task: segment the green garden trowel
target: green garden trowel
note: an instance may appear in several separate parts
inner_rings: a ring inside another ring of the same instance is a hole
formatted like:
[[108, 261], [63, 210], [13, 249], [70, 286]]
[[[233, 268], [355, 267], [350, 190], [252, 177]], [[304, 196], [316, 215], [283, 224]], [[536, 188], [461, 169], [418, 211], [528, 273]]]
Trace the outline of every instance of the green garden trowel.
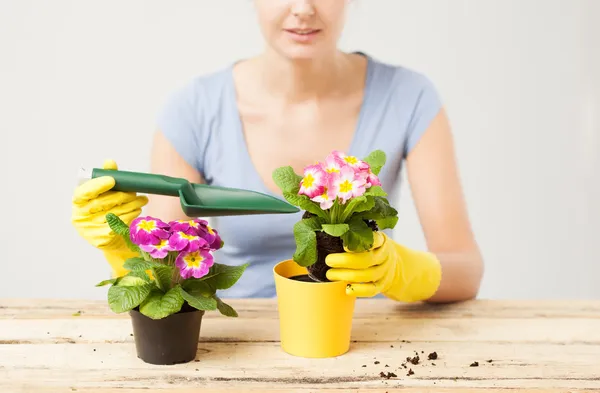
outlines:
[[297, 213], [299, 209], [285, 201], [272, 196], [254, 191], [192, 183], [185, 179], [154, 174], [107, 169], [93, 168], [91, 173], [84, 171], [84, 178], [95, 178], [103, 176], [110, 176], [114, 178], [116, 183], [112, 190], [119, 191], [143, 193], [179, 197], [183, 212], [190, 217], [201, 217], [270, 214]]

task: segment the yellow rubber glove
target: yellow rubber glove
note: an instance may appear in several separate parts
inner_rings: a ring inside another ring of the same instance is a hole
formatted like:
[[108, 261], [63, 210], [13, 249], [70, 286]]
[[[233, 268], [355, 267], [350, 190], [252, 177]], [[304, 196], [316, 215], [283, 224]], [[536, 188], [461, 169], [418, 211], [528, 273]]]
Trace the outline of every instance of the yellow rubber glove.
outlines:
[[[122, 237], [114, 233], [110, 228], [105, 217], [109, 212], [118, 216], [128, 225], [141, 214], [141, 208], [148, 203], [148, 197], [128, 192], [110, 191], [115, 184], [114, 177], [104, 176], [86, 181], [75, 189], [72, 202], [72, 223], [80, 235], [93, 246], [102, 250], [112, 270], [113, 277], [120, 277], [128, 272], [123, 266], [124, 260], [138, 255], [137, 253], [130, 251]], [[117, 169], [116, 162], [109, 160], [103, 164], [103, 169]]]
[[425, 300], [434, 295], [440, 284], [442, 272], [440, 263], [434, 254], [410, 249], [399, 244], [381, 232], [374, 232], [374, 243], [371, 250], [356, 253], [350, 252], [329, 254], [326, 258], [326, 263], [330, 268], [327, 272], [327, 278], [331, 281], [344, 281], [349, 283], [346, 289], [346, 294], [360, 297], [373, 297], [380, 293], [393, 300], [405, 302], [413, 302]]

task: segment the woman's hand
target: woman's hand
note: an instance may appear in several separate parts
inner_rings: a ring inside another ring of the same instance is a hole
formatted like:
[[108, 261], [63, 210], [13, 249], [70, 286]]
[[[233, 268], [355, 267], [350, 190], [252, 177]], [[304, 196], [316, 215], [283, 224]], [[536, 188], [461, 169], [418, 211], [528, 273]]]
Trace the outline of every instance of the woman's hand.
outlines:
[[331, 254], [326, 257], [326, 264], [331, 267], [327, 272], [327, 278], [332, 281], [344, 281], [349, 283], [346, 289], [346, 294], [360, 297], [372, 297], [380, 293], [391, 299], [406, 302], [414, 302], [428, 299], [437, 291], [441, 278], [441, 266], [434, 254], [412, 250], [397, 243], [381, 232], [374, 232], [374, 243], [371, 250], [357, 253], [350, 252]]
[[[146, 196], [128, 192], [111, 191], [115, 184], [114, 177], [104, 176], [88, 180], [76, 188], [72, 200], [72, 213], [71, 220], [72, 224], [78, 232], [88, 243], [104, 252], [107, 259], [113, 270], [113, 276], [121, 276], [125, 271], [122, 267], [124, 260], [132, 255], [122, 238], [111, 230], [106, 220], [106, 214], [113, 213], [128, 225], [141, 214], [142, 208], [149, 201]], [[103, 164], [103, 169], [118, 169], [115, 161], [109, 160]]]

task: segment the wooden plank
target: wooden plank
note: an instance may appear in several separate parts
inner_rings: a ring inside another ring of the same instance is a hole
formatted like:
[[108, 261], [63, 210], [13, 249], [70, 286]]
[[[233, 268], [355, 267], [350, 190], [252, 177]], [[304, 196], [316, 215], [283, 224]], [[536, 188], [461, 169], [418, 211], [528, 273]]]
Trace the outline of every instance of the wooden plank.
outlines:
[[[527, 319], [550, 318], [577, 318], [600, 319], [600, 300], [539, 301], [513, 301], [479, 300], [447, 305], [411, 304], [396, 303], [385, 299], [358, 299], [355, 315], [360, 318], [381, 318], [383, 314], [388, 317], [395, 316], [402, 319], [416, 319], [425, 318], [429, 319], [482, 318], [516, 318]], [[122, 318], [124, 315], [115, 315], [108, 307], [105, 301], [98, 300], [58, 299], [0, 299], [0, 319], [48, 319], [69, 317], [82, 310], [82, 317]], [[277, 318], [277, 299], [229, 299], [226, 301], [239, 310], [243, 318]], [[207, 318], [219, 318], [218, 313], [207, 313]]]
[[[360, 318], [355, 318], [353, 322], [352, 339], [365, 342], [440, 341], [485, 342], [549, 342], [566, 344], [579, 343], [600, 343], [600, 319], [482, 319], [404, 319], [397, 317], [389, 317], [383, 320]], [[131, 340], [132, 326], [129, 318], [103, 318], [69, 317], [62, 319], [48, 319], [0, 320], [0, 343], [12, 343], [111, 342], [126, 342]], [[229, 318], [222, 316], [203, 320], [201, 330], [201, 341], [270, 342], [279, 341], [279, 320], [272, 318]]]
[[[165, 367], [147, 365], [136, 358], [129, 315], [112, 313], [104, 301], [12, 299], [1, 299], [0, 304], [0, 392], [52, 393], [72, 390], [96, 393], [133, 393], [150, 387], [155, 391], [196, 392], [201, 388], [220, 393], [232, 391], [305, 392], [324, 391], [415, 392], [497, 392], [513, 389], [531, 392], [600, 391], [600, 301], [474, 301], [451, 305], [399, 304], [385, 300], [363, 299], [358, 301], [354, 321], [352, 349], [348, 354], [336, 359], [302, 359], [285, 354], [279, 347], [279, 326], [275, 299], [228, 300], [240, 313], [240, 318], [226, 318], [217, 313], [208, 313], [203, 320], [197, 363]], [[440, 355], [434, 367], [429, 360], [410, 366], [416, 374], [408, 376], [401, 363], [415, 351], [423, 358], [432, 350]], [[398, 376], [387, 380], [378, 374], [392, 370]], [[469, 367], [473, 361], [479, 361], [479, 367]]]
[[[419, 387], [459, 388], [600, 389], [600, 376], [598, 372], [600, 346], [578, 344], [567, 347], [551, 344], [480, 343], [476, 345], [454, 342], [423, 342], [406, 344], [401, 348], [392, 348], [386, 343], [355, 343], [345, 356], [327, 359], [307, 359], [291, 356], [283, 352], [277, 343], [200, 343], [197, 362], [167, 367], [149, 365], [136, 358], [134, 344], [30, 344], [0, 345], [0, 388], [27, 387], [31, 393], [37, 393], [37, 387], [74, 388], [86, 392], [90, 389], [137, 389], [148, 387], [159, 389], [175, 388], [184, 389], [196, 386], [217, 391], [222, 388], [284, 389], [316, 389], [322, 387], [337, 389], [365, 389]], [[406, 362], [406, 357], [415, 355], [416, 350], [421, 358], [417, 365], [407, 364], [415, 373], [409, 376], [402, 364]], [[390, 379], [382, 378], [380, 372], [394, 372], [397, 376]], [[427, 361], [427, 355], [435, 350], [439, 359]], [[478, 367], [469, 366], [475, 361], [480, 362]]]
[[[388, 387], [384, 388], [357, 389], [352, 389], [352, 393], [465, 393], [508, 393], [513, 389], [499, 388], [480, 388], [450, 387], [446, 388], [410, 387], [392, 388]], [[235, 393], [258, 392], [281, 393], [310, 393], [314, 392], [323, 393], [335, 393], [348, 392], [347, 388], [332, 389], [328, 388], [292, 388], [280, 389], [268, 387], [254, 388], [237, 388], [223, 388], [211, 389], [210, 392], [221, 393]], [[515, 389], [520, 393], [585, 393], [600, 392], [600, 389], [575, 389], [553, 388], [527, 388], [521, 389]], [[207, 391], [200, 387], [170, 387], [165, 389], [152, 387], [151, 391], [161, 393], [197, 393]], [[85, 388], [84, 393], [140, 393], [140, 389], [116, 388]], [[53, 387], [40, 387], [35, 389], [34, 393], [62, 393], [64, 390], [58, 390]], [[78, 389], [65, 388], [64, 392], [72, 393]], [[16, 391], [14, 393], [33, 393], [24, 389]]]

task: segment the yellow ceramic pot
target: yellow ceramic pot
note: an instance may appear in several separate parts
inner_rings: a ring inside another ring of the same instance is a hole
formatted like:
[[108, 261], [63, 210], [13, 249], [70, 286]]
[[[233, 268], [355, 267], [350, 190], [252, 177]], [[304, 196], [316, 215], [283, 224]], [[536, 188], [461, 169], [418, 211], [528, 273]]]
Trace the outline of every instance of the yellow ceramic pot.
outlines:
[[345, 295], [346, 282], [335, 282], [319, 283], [291, 280], [290, 277], [307, 274], [307, 269], [299, 266], [291, 259], [278, 263], [274, 268], [274, 274], [278, 304], [281, 346], [284, 351], [292, 355], [309, 358], [322, 358], [340, 356], [349, 350], [355, 301], [355, 297]]

